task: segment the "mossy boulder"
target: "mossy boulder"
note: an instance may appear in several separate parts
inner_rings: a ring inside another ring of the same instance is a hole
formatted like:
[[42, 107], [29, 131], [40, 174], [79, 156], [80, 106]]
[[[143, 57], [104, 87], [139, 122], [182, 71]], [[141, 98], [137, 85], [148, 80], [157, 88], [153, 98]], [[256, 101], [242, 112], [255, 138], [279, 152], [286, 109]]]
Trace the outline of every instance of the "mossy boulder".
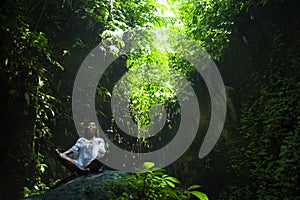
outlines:
[[117, 171], [106, 170], [106, 171], [100, 173], [74, 177], [75, 178], [67, 179], [60, 183], [53, 189], [48, 191], [43, 194], [26, 198], [26, 200], [57, 200], [60, 199], [69, 200], [100, 199], [113, 199], [124, 191], [124, 185], [119, 181], [129, 175], [123, 172]]

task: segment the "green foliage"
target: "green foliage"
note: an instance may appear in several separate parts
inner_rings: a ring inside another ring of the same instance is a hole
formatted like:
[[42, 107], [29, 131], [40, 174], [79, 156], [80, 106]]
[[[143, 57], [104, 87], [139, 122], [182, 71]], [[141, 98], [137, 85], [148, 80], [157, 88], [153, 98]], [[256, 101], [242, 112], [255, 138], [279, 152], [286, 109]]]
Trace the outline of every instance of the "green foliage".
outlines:
[[247, 141], [249, 141], [243, 151], [243, 153], [247, 162], [239, 163], [249, 170], [250, 176], [253, 181], [252, 187], [256, 188], [256, 196], [261, 199], [274, 199], [274, 197], [284, 198], [292, 198], [296, 193], [299, 188], [297, 183], [299, 179], [295, 175], [299, 170], [299, 166], [297, 163], [299, 153], [299, 119], [297, 119], [299, 115], [299, 83], [292, 79], [285, 77], [278, 71], [272, 71], [267, 74], [255, 76], [256, 84], [260, 91], [258, 95], [250, 104], [249, 100], [242, 108], [241, 123], [240, 132]]
[[[233, 164], [240, 166], [236, 169], [241, 173], [249, 171], [251, 179], [250, 186], [256, 190], [255, 196], [260, 199], [274, 199], [274, 197], [286, 197], [291, 198], [299, 188], [297, 183], [299, 179], [295, 175], [299, 170], [299, 166], [297, 163], [299, 152], [299, 135], [296, 134], [299, 132], [299, 123], [297, 123], [298, 110], [294, 106], [300, 106], [297, 102], [299, 90], [294, 88], [298, 87], [296, 82], [286, 79], [279, 79], [275, 82], [264, 85], [272, 78], [267, 81], [260, 76], [260, 80], [256, 84], [260, 87], [261, 92], [256, 100], [251, 100], [255, 103], [248, 101], [243, 106], [241, 118], [242, 123], [240, 129], [240, 134], [248, 141], [241, 154], [244, 156], [243, 161], [239, 160]], [[288, 92], [290, 95], [285, 96]], [[274, 88], [277, 88], [275, 93]], [[274, 72], [272, 76], [274, 77]]]
[[193, 185], [186, 189], [182, 189], [177, 185], [181, 183], [177, 178], [167, 175], [164, 170], [160, 169], [154, 168], [154, 163], [146, 162], [144, 165], [146, 172], [141, 172], [136, 174], [130, 175], [125, 178], [121, 178], [117, 179], [119, 186], [121, 190], [116, 194], [111, 194], [107, 199], [116, 199], [120, 200], [135, 199], [145, 200], [165, 199], [191, 199], [191, 196], [195, 196], [197, 199], [204, 200], [208, 200], [208, 197], [203, 193], [196, 190], [201, 187], [198, 185]]
[[[158, 104], [166, 106], [168, 102], [175, 95], [171, 88], [169, 88], [171, 83], [173, 83], [172, 76], [174, 76], [170, 73], [168, 63], [167, 64], [168, 58], [165, 53], [151, 47], [151, 54], [143, 54], [138, 58], [135, 56], [129, 59], [128, 60], [128, 65], [131, 67], [126, 75], [125, 88], [129, 87], [131, 91], [131, 102], [132, 100], [131, 109], [132, 117], [134, 118], [140, 128], [142, 128], [150, 124], [149, 109], [153, 106]], [[143, 133], [141, 133], [141, 137], [143, 137]]]
[[[73, 77], [68, 74], [76, 74], [76, 69], [88, 51], [92, 48], [103, 38], [114, 31], [121, 29], [125, 31], [131, 27], [144, 26], [150, 26], [154, 23], [160, 23], [154, 14], [156, 1], [108, 1], [91, 0], [82, 2], [67, 1], [37, 1], [33, 2], [25, 1], [4, 1], [0, 8], [1, 32], [1, 65], [0, 69], [1, 81], [5, 83], [4, 87], [7, 91], [8, 106], [5, 111], [10, 115], [5, 119], [8, 124], [15, 118], [16, 113], [23, 117], [20, 121], [20, 130], [16, 124], [14, 130], [21, 133], [15, 139], [15, 143], [19, 143], [23, 152], [19, 153], [18, 147], [10, 146], [5, 150], [11, 160], [16, 160], [18, 166], [25, 166], [24, 172], [12, 172], [17, 180], [21, 180], [21, 176], [26, 176], [26, 183], [18, 183], [22, 186], [26, 184], [25, 191], [28, 194], [33, 192], [38, 193], [43, 192], [53, 180], [55, 175], [55, 163], [52, 157], [52, 152], [54, 148], [52, 131], [56, 128], [56, 124], [65, 122], [70, 124], [71, 109], [70, 98]], [[67, 77], [60, 72], [64, 67], [68, 73]], [[19, 107], [14, 107], [15, 102], [22, 102]], [[6, 128], [3, 134], [7, 134], [10, 128]], [[104, 93], [98, 93], [105, 98]], [[64, 129], [58, 126], [58, 130]], [[28, 122], [25, 126], [21, 124]]]
[[[6, 103], [0, 107], [3, 112], [1, 119], [3, 126], [0, 133], [6, 136], [1, 142], [0, 149], [6, 157], [1, 160], [5, 174], [4, 182], [7, 178], [19, 188], [24, 188], [24, 196], [43, 193], [59, 177], [65, 174], [57, 169], [51, 150], [58, 144], [54, 139], [65, 137], [66, 129], [74, 130], [72, 119], [70, 96], [72, 92], [73, 82], [78, 68], [87, 53], [103, 39], [117, 38], [119, 33], [136, 28], [140, 29], [168, 26], [187, 34], [207, 50], [215, 60], [220, 61], [226, 49], [233, 31], [239, 28], [241, 15], [249, 16], [251, 23], [254, 19], [251, 12], [261, 6], [286, 5], [294, 0], [250, 0], [246, 1], [226, 0], [215, 1], [209, 0], [185, 0], [181, 1], [167, 0], [165, 5], [156, 1], [125, 0], [47, 1], [3, 1], [0, 10], [0, 35], [1, 41], [0, 70], [1, 92]], [[299, 115], [299, 43], [295, 34], [292, 42], [284, 42], [290, 36], [283, 34], [290, 29], [297, 33], [297, 22], [277, 30], [268, 30], [272, 36], [264, 43], [273, 50], [266, 54], [267, 66], [259, 66], [267, 69], [255, 74], [249, 87], [243, 90], [238, 137], [230, 147], [239, 147], [228, 151], [230, 162], [229, 170], [236, 175], [236, 181], [240, 178], [246, 182], [242, 184], [232, 182], [221, 198], [236, 199], [296, 199], [299, 189]], [[128, 54], [122, 63], [118, 63], [118, 73], [124, 65], [127, 72], [127, 86], [132, 88], [130, 111], [131, 116], [137, 123], [140, 129], [151, 124], [149, 110], [153, 105], [160, 104], [167, 108], [169, 121], [180, 113], [180, 108], [176, 107], [175, 95], [180, 85], [176, 85], [177, 75], [182, 75], [192, 82], [197, 74], [191, 65], [175, 54], [160, 50], [154, 42]], [[120, 185], [111, 181], [105, 184], [115, 184], [121, 193], [108, 193], [112, 199], [188, 199], [193, 195], [200, 199], [207, 199], [206, 195], [196, 190], [200, 187], [196, 185], [181, 190], [177, 179], [168, 175], [162, 170], [149, 171], [130, 176], [126, 179], [118, 179]], [[107, 113], [109, 106], [105, 107], [103, 103], [109, 103], [111, 92], [108, 87], [100, 86], [97, 91], [101, 106], [97, 112], [113, 126], [114, 122]], [[109, 69], [105, 81], [110, 82], [112, 77], [116, 77], [113, 70]], [[174, 12], [176, 18], [163, 16], [170, 11]], [[23, 166], [18, 169], [6, 169], [7, 166]], [[145, 167], [150, 170], [154, 165], [146, 162]], [[250, 47], [254, 52], [262, 46]], [[144, 141], [145, 136], [142, 131], [139, 136]], [[173, 124], [169, 123], [167, 128], [172, 129]], [[259, 55], [250, 55], [249, 60]], [[169, 73], [174, 68], [177, 74]], [[118, 130], [114, 129], [114, 134], [119, 135]], [[260, 60], [253, 61], [254, 67]], [[13, 187], [8, 184], [4, 190]]]
[[158, 172], [150, 171], [137, 174], [130, 174], [123, 172], [106, 170], [100, 174], [92, 174], [85, 176], [79, 176], [67, 182], [62, 183], [53, 189], [40, 195], [31, 197], [33, 199], [45, 199], [54, 200], [59, 198], [63, 198], [67, 200], [78, 199], [104, 199], [113, 200], [111, 199], [125, 200], [134, 199], [132, 200], [143, 199], [197, 199], [206, 200], [208, 199], [206, 195], [198, 190], [200, 186], [195, 184], [188, 189], [182, 189], [179, 185], [179, 181], [175, 178], [168, 175], [163, 171]]
[[[246, 197], [249, 199], [297, 199], [299, 196], [299, 156], [300, 152], [299, 121], [299, 110], [300, 106], [299, 102], [300, 94], [299, 80], [300, 76], [299, 71], [299, 40], [287, 39], [285, 30], [278, 25], [272, 28], [272, 32], [268, 37], [267, 43], [270, 47], [270, 51], [263, 55], [267, 61], [267, 67], [259, 73], [253, 73], [251, 82], [243, 91], [243, 95], [241, 99], [240, 118], [240, 124], [238, 128], [238, 140], [231, 144], [235, 146], [230, 152], [230, 171], [234, 171], [237, 177], [236, 180], [245, 180], [239, 184], [233, 183], [225, 193], [228, 193], [221, 199], [238, 199]], [[296, 19], [290, 24], [297, 24]], [[293, 38], [293, 32], [288, 36]]]
[[[32, 177], [31, 179], [27, 179], [30, 185], [34, 185], [35, 178], [40, 186], [45, 185], [40, 178], [46, 169], [46, 166], [43, 154], [47, 151], [52, 148], [50, 140], [52, 135], [49, 125], [56, 120], [54, 118], [57, 110], [55, 107], [59, 102], [51, 95], [53, 87], [52, 83], [47, 80], [54, 78], [54, 73], [58, 73], [63, 68], [52, 55], [52, 50], [47, 37], [43, 32], [36, 31], [26, 22], [25, 9], [19, 2], [15, 2], [16, 10], [20, 13], [14, 18], [12, 13], [8, 13], [0, 16], [1, 24], [1, 62], [0, 71], [1, 77], [1, 81], [5, 83], [4, 87], [8, 92], [7, 96], [8, 102], [8, 106], [4, 111], [8, 114], [6, 119], [7, 130], [14, 131], [16, 136], [13, 141], [20, 146], [17, 147], [13, 146], [9, 146], [6, 151], [9, 159], [17, 161], [17, 166], [25, 166], [24, 171], [26, 171], [25, 178]], [[24, 176], [23, 172], [12, 171], [15, 177]], [[28, 172], [30, 167], [35, 170], [32, 172]], [[20, 120], [15, 122], [14, 117]], [[27, 122], [26, 126], [21, 125], [25, 122]], [[5, 8], [5, 3], [1, 9]], [[11, 127], [12, 121], [14, 125]]]
[[[171, 123], [172, 119], [180, 113], [180, 108], [176, 106], [177, 101], [176, 96], [180, 91], [188, 99], [190, 94], [184, 89], [186, 85], [183, 84], [180, 80], [186, 77], [193, 72], [191, 65], [175, 53], [171, 52], [170, 47], [164, 46], [162, 41], [157, 39], [157, 32], [153, 32], [149, 31], [144, 33], [142, 38], [138, 38], [136, 41], [132, 41], [133, 44], [130, 53], [126, 54], [126, 67], [127, 71], [118, 84], [118, 88], [114, 87], [114, 94], [118, 96], [125, 101], [130, 101], [128, 117], [133, 119], [137, 125], [138, 129], [137, 139], [136, 143], [129, 147], [131, 145], [126, 145], [129, 151], [138, 148], [141, 150], [141, 145], [146, 145], [146, 151], [153, 147], [152, 143], [145, 139], [148, 137], [149, 129], [148, 129], [153, 122], [151, 118], [154, 117], [157, 119], [161, 120], [162, 116], [161, 115], [149, 116], [154, 113], [158, 113], [157, 110], [153, 112], [148, 112], [152, 109], [156, 109], [156, 105], [161, 105], [167, 112], [167, 129], [170, 130], [174, 127]], [[178, 42], [176, 36], [168, 38], [171, 46], [176, 46], [176, 53], [178, 49], [182, 50], [182, 47], [178, 48]], [[112, 49], [119, 50], [123, 42], [119, 37], [118, 42]], [[117, 137], [117, 142], [124, 143], [124, 136]], [[118, 129], [111, 128], [114, 133], [119, 136]], [[122, 119], [118, 119], [118, 123], [125, 123]], [[169, 137], [170, 138], [172, 134], [167, 133]], [[122, 125], [127, 126], [127, 124]]]
[[232, 31], [233, 25], [239, 13], [243, 10], [245, 5], [242, 1], [228, 0], [215, 1], [209, 0], [185, 0], [181, 1], [179, 10], [185, 29], [186, 33], [194, 39], [198, 41], [200, 45], [206, 49], [212, 56], [215, 60], [219, 60], [222, 56], [224, 51], [229, 43], [229, 37]]

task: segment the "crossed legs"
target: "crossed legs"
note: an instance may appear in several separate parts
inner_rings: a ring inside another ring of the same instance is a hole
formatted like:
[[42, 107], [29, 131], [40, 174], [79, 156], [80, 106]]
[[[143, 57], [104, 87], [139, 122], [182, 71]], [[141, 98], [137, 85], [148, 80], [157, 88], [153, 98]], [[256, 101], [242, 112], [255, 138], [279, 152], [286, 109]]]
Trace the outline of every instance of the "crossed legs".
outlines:
[[57, 156], [59, 161], [69, 170], [73, 173], [76, 173], [80, 175], [85, 174], [87, 174], [91, 172], [89, 168], [88, 167], [86, 168], [82, 168], [76, 165], [73, 159], [69, 158], [71, 157], [61, 155], [61, 152], [56, 149], [55, 148], [55, 152]]
[[76, 165], [74, 161], [74, 160], [67, 156], [62, 156], [60, 151], [59, 151], [56, 149], [55, 148], [55, 152], [60, 162], [69, 170], [73, 173], [78, 173], [76, 174], [81, 175], [98, 172], [102, 165], [97, 159], [93, 160], [86, 168], [82, 168]]

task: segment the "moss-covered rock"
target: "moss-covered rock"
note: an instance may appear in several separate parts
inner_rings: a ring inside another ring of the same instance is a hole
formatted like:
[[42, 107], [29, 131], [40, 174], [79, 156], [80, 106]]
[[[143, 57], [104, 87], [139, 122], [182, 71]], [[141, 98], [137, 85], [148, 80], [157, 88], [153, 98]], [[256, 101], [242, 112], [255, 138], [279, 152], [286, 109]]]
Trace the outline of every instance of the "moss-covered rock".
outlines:
[[56, 200], [58, 199], [71, 200], [98, 199], [111, 199], [118, 195], [122, 193], [122, 188], [121, 183], [117, 180], [121, 180], [119, 178], [125, 177], [128, 175], [124, 172], [107, 170], [101, 173], [85, 175], [86, 176], [78, 176], [68, 180], [63, 181], [54, 188], [48, 191], [41, 195], [33, 196], [25, 199], [30, 200], [47, 200]]

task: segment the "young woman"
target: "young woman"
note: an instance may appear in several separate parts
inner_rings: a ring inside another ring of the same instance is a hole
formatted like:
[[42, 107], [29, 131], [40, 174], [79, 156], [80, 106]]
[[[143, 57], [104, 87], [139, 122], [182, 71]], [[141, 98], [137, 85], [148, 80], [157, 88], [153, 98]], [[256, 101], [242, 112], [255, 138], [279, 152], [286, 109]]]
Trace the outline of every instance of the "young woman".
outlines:
[[[103, 139], [98, 136], [98, 130], [96, 125], [94, 122], [90, 122], [85, 130], [84, 137], [79, 138], [73, 147], [66, 151], [62, 153], [56, 149], [55, 152], [62, 163], [70, 170], [74, 173], [79, 174], [77, 175], [87, 174], [91, 172], [98, 172], [102, 164], [97, 160], [104, 156], [106, 152], [105, 147], [105, 143]], [[75, 160], [68, 156], [71, 154], [75, 154]]]

